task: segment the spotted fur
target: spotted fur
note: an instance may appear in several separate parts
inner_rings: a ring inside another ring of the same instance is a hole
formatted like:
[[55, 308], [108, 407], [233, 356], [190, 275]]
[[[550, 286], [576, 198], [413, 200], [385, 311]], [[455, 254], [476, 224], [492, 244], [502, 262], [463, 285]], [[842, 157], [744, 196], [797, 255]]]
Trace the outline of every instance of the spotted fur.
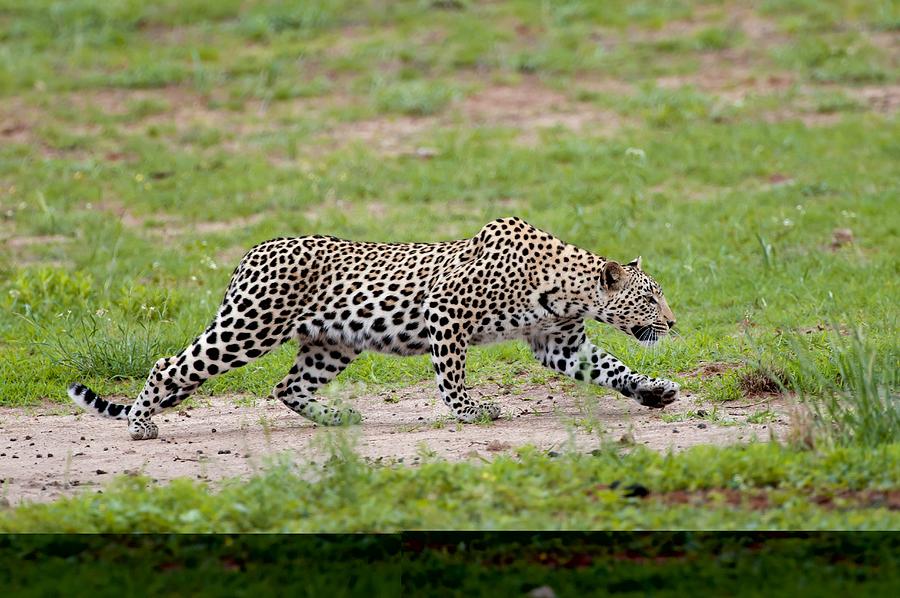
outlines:
[[490, 221], [474, 238], [442, 243], [367, 243], [322, 236], [272, 239], [251, 249], [236, 268], [213, 322], [184, 351], [155, 363], [139, 396], [130, 407], [108, 402], [83, 385], [73, 384], [69, 389], [70, 398], [91, 413], [127, 421], [132, 439], [156, 438], [158, 430], [150, 418], [161, 410], [176, 406], [212, 376], [241, 367], [295, 338], [300, 346], [294, 365], [271, 394], [300, 415], [326, 425], [360, 422], [361, 416], [352, 409], [335, 410], [315, 400], [315, 392], [334, 378], [364, 350], [404, 356], [430, 353], [441, 399], [463, 423], [500, 416], [498, 406], [473, 400], [465, 388], [466, 351], [469, 346], [511, 339], [526, 339], [540, 363], [565, 375], [614, 389], [648, 407], [660, 408], [675, 400], [679, 389], [676, 383], [639, 374], [586, 340], [583, 321], [587, 318], [605, 322], [651, 345], [674, 326], [674, 318], [657, 283], [642, 271], [640, 258], [624, 266], [563, 242], [515, 217]]

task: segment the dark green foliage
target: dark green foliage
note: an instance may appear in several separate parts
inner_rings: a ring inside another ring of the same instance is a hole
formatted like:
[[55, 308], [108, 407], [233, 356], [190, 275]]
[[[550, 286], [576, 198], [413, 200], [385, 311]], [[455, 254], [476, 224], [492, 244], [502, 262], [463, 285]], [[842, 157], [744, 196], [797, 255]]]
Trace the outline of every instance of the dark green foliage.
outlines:
[[649, 534], [545, 533], [431, 533], [378, 536], [192, 536], [7, 536], [0, 540], [0, 557], [7, 565], [0, 573], [0, 585], [19, 596], [82, 596], [207, 595], [252, 596], [276, 592], [294, 596], [518, 596], [546, 586], [557, 596], [613, 595], [620, 596], [710, 594], [737, 596], [778, 596], [852, 594], [871, 596], [891, 595], [898, 583], [897, 538], [887, 534], [723, 534], [690, 532]]

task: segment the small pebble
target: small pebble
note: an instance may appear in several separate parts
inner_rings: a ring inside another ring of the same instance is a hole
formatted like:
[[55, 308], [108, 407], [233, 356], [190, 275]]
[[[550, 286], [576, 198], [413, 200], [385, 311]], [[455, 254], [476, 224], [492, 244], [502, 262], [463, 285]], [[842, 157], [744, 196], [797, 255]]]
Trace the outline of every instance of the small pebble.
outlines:
[[551, 587], [545, 585], [533, 589], [527, 594], [528, 598], [556, 598], [556, 594]]
[[703, 423], [700, 423], [696, 426], [700, 429], [705, 429], [707, 428], [707, 424]]

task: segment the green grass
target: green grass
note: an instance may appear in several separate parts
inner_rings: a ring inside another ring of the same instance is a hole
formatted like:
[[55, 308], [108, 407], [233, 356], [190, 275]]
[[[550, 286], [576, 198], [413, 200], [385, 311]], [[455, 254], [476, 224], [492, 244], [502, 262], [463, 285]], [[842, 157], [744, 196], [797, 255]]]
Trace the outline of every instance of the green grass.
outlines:
[[[900, 515], [879, 501], [856, 502], [845, 493], [896, 490], [900, 478], [900, 444], [804, 452], [764, 442], [742, 447], [697, 447], [680, 454], [662, 455], [639, 446], [624, 454], [608, 450], [586, 455], [571, 452], [554, 459], [529, 448], [521, 449], [516, 457], [499, 457], [487, 464], [456, 463], [427, 459], [419, 466], [370, 466], [352, 452], [352, 443], [338, 433], [321, 438], [327, 458], [323, 464], [297, 466], [286, 459], [246, 482], [235, 480], [213, 493], [204, 484], [185, 479], [158, 487], [145, 478], [123, 477], [101, 494], [88, 493], [53, 503], [27, 505], [0, 512], [0, 530], [11, 532], [152, 532], [347, 531], [450, 530], [709, 529], [732, 530], [767, 529], [899, 529]], [[678, 490], [706, 497], [698, 503], [671, 501]], [[645, 498], [629, 498], [627, 490], [633, 483], [646, 487], [651, 494]], [[727, 501], [729, 491], [744, 497], [734, 504]], [[761, 506], [748, 508], [761, 495], [765, 500]]]
[[[400, 2], [306, 2], [296, 8], [270, 1], [181, 2], [0, 0], [0, 258], [0, 406], [64, 402], [66, 384], [79, 379], [104, 394], [134, 397], [154, 360], [175, 352], [208, 324], [238, 259], [253, 244], [275, 236], [318, 234], [385, 241], [442, 240], [472, 235], [489, 219], [516, 214], [572, 243], [623, 261], [641, 254], [678, 316], [680, 336], [650, 352], [603, 326], [590, 324], [589, 335], [631, 365], [653, 375], [672, 377], [717, 406], [751, 396], [753, 379], [774, 378], [810, 401], [816, 433], [826, 446], [896, 443], [897, 352], [898, 158], [898, 118], [867, 93], [897, 83], [897, 59], [885, 40], [900, 24], [896, 2], [769, 0], [749, 9], [730, 2]], [[547, 378], [521, 342], [471, 350], [469, 380], [514, 385]], [[340, 376], [339, 384], [402, 386], [432, 378], [429, 361], [365, 354]], [[293, 347], [289, 345], [249, 366], [209, 381], [202, 393], [238, 392], [264, 396], [291, 366]], [[821, 324], [861, 332], [865, 351], [845, 351]], [[687, 377], [706, 361], [738, 365], [720, 375]], [[499, 87], [520, 90], [509, 100], [479, 101], [478, 94]], [[832, 230], [851, 228], [853, 243], [832, 244]]]

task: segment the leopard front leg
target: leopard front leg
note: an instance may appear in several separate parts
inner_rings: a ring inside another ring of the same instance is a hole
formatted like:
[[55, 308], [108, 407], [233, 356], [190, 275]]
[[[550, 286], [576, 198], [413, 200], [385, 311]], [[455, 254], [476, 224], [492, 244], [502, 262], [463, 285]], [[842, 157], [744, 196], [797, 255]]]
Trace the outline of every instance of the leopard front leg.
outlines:
[[642, 405], [652, 408], [662, 408], [678, 399], [679, 385], [669, 380], [658, 378], [651, 378], [633, 371], [615, 357], [601, 350], [586, 339], [582, 322], [564, 327], [559, 330], [529, 339], [532, 350], [538, 360], [547, 367], [578, 380], [582, 380], [613, 389], [628, 397], [633, 398]]
[[466, 353], [468, 342], [461, 323], [452, 321], [439, 311], [433, 311], [429, 319], [429, 337], [432, 363], [434, 368], [439, 392], [443, 401], [461, 422], [472, 423], [486, 417], [491, 420], [499, 419], [500, 407], [491, 403], [481, 403], [470, 398], [465, 387], [465, 375]]

